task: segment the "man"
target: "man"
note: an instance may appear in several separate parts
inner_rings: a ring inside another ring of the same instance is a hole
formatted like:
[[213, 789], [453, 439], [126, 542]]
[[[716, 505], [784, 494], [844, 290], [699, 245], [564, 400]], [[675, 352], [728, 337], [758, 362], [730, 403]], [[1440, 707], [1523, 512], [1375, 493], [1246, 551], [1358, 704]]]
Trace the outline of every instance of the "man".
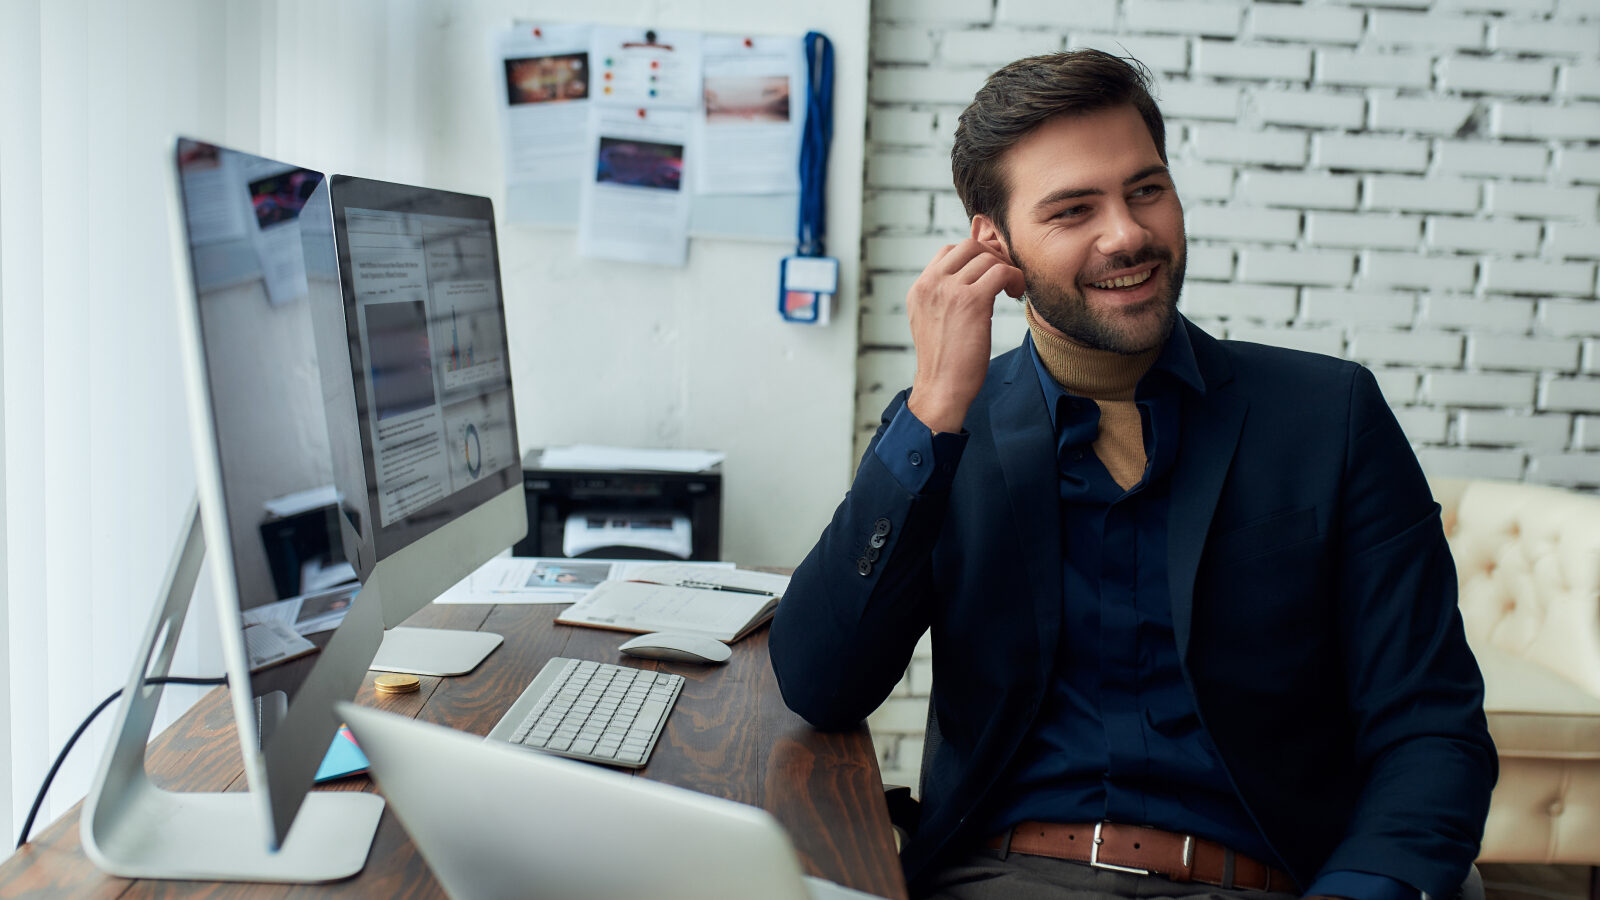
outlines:
[[[1497, 765], [1481, 709], [1482, 683], [1456, 613], [1455, 575], [1437, 509], [1413, 454], [1366, 368], [1329, 357], [1211, 338], [1175, 312], [1186, 262], [1182, 209], [1166, 164], [1164, 126], [1141, 70], [1103, 52], [1081, 51], [1020, 60], [994, 74], [959, 120], [952, 157], [956, 187], [972, 219], [971, 238], [938, 252], [906, 300], [918, 361], [912, 388], [894, 399], [836, 515], [794, 577], [771, 633], [771, 656], [787, 704], [820, 728], [853, 727], [890, 693], [924, 630], [933, 631], [934, 707], [942, 740], [925, 771], [922, 822], [902, 857], [913, 891], [959, 897], [1332, 895], [1371, 900], [1453, 896], [1476, 854]], [[998, 292], [1024, 296], [1030, 334], [1022, 347], [989, 361], [991, 314]]]

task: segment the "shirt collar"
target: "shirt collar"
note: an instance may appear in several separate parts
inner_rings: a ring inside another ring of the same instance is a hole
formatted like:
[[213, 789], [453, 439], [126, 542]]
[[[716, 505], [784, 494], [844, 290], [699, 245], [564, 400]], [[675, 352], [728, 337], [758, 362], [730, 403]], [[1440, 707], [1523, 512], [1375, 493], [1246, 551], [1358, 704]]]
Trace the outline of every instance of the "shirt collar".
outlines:
[[[1187, 320], [1180, 314], [1176, 314], [1173, 326], [1159, 356], [1139, 384], [1137, 395], [1142, 400], [1153, 373], [1163, 372], [1200, 394], [1205, 394], [1205, 386], [1187, 330]], [[1060, 386], [1047, 370], [1029, 333], [1024, 340], [1035, 368], [1051, 418], [1052, 428], [1059, 431], [1060, 423], [1056, 420], [1060, 396], [1077, 397]]]

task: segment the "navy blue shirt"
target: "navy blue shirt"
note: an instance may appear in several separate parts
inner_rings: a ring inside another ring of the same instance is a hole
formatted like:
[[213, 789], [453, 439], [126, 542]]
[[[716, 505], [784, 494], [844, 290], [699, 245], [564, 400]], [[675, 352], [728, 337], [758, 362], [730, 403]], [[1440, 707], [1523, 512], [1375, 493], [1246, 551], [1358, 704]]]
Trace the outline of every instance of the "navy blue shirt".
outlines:
[[[1201, 721], [1180, 666], [1172, 623], [1166, 557], [1171, 465], [1178, 451], [1181, 391], [1205, 391], [1185, 328], [1178, 326], [1134, 395], [1141, 415], [1147, 464], [1141, 480], [1127, 491], [1119, 487], [1091, 448], [1099, 429], [1100, 408], [1091, 400], [1069, 394], [1048, 374], [1029, 336], [1027, 341], [1056, 434], [1060, 481], [1064, 616], [1056, 670], [1039, 716], [987, 805], [990, 834], [1024, 820], [1069, 822], [1106, 820], [1146, 825], [1207, 838], [1267, 862], [1277, 859], [1244, 808]], [[902, 407], [879, 440], [874, 453], [904, 487], [917, 494], [948, 490], [968, 434], [934, 433]], [[1416, 900], [1418, 891], [1394, 879], [1375, 873], [1343, 871], [1324, 874], [1306, 891], [1365, 900]]]
[[1134, 395], [1142, 423], [1147, 465], [1140, 481], [1124, 491], [1091, 448], [1099, 432], [1100, 409], [1094, 401], [1068, 393], [1049, 375], [1030, 340], [1029, 345], [1056, 434], [1062, 540], [1063, 620], [1057, 666], [1040, 714], [994, 796], [988, 832], [999, 832], [1023, 819], [1068, 822], [1108, 820], [1195, 834], [1264, 860], [1275, 858], [1243, 807], [1201, 722], [1179, 661], [1173, 629], [1166, 559], [1171, 466], [1178, 452], [1180, 390], [1205, 390], [1185, 332], [1176, 328]]

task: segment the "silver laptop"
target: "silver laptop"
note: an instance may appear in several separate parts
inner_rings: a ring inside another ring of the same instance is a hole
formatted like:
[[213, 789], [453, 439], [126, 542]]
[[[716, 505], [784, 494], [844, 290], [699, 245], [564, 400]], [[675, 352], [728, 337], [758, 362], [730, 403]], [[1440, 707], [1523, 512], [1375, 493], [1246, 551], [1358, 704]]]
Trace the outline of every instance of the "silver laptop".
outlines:
[[691, 900], [762, 897], [774, 900], [859, 900], [870, 895], [802, 875], [796, 853], [778, 822], [767, 812], [750, 806], [539, 753], [349, 703], [339, 703], [339, 710], [371, 763], [371, 771], [385, 797], [447, 893], [456, 900], [539, 897], [608, 900], [630, 896]]

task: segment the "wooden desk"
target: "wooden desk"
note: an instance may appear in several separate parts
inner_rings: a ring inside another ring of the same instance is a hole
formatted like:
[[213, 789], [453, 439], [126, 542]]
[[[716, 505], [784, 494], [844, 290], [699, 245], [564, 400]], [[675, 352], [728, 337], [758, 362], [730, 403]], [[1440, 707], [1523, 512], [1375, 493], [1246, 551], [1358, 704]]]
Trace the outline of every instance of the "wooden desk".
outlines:
[[[678, 672], [688, 680], [642, 776], [761, 807], [774, 814], [790, 833], [807, 873], [881, 896], [903, 899], [906, 890], [893, 843], [874, 752], [865, 726], [848, 733], [818, 733], [783, 706], [767, 657], [767, 628], [738, 642], [727, 666], [711, 667], [627, 659], [627, 664]], [[217, 884], [173, 881], [132, 881], [103, 874], [86, 859], [79, 838], [79, 805], [45, 829], [0, 868], [0, 897], [406, 897], [429, 898], [446, 896], [390, 810], [385, 811], [364, 870], [356, 878], [328, 885]], [[551, 624], [561, 605], [429, 606], [407, 624], [496, 631], [506, 640], [474, 673], [454, 678], [424, 677], [420, 692], [395, 697], [375, 693], [370, 672], [358, 697], [360, 702], [484, 735], [550, 656], [565, 656], [620, 663], [620, 633]], [[148, 764], [153, 780], [166, 788], [210, 791], [243, 789], [242, 769], [226, 690], [217, 688], [152, 742]], [[371, 791], [371, 781], [359, 775], [332, 788]], [[74, 752], [99, 755], [104, 748], [84, 746]]]

